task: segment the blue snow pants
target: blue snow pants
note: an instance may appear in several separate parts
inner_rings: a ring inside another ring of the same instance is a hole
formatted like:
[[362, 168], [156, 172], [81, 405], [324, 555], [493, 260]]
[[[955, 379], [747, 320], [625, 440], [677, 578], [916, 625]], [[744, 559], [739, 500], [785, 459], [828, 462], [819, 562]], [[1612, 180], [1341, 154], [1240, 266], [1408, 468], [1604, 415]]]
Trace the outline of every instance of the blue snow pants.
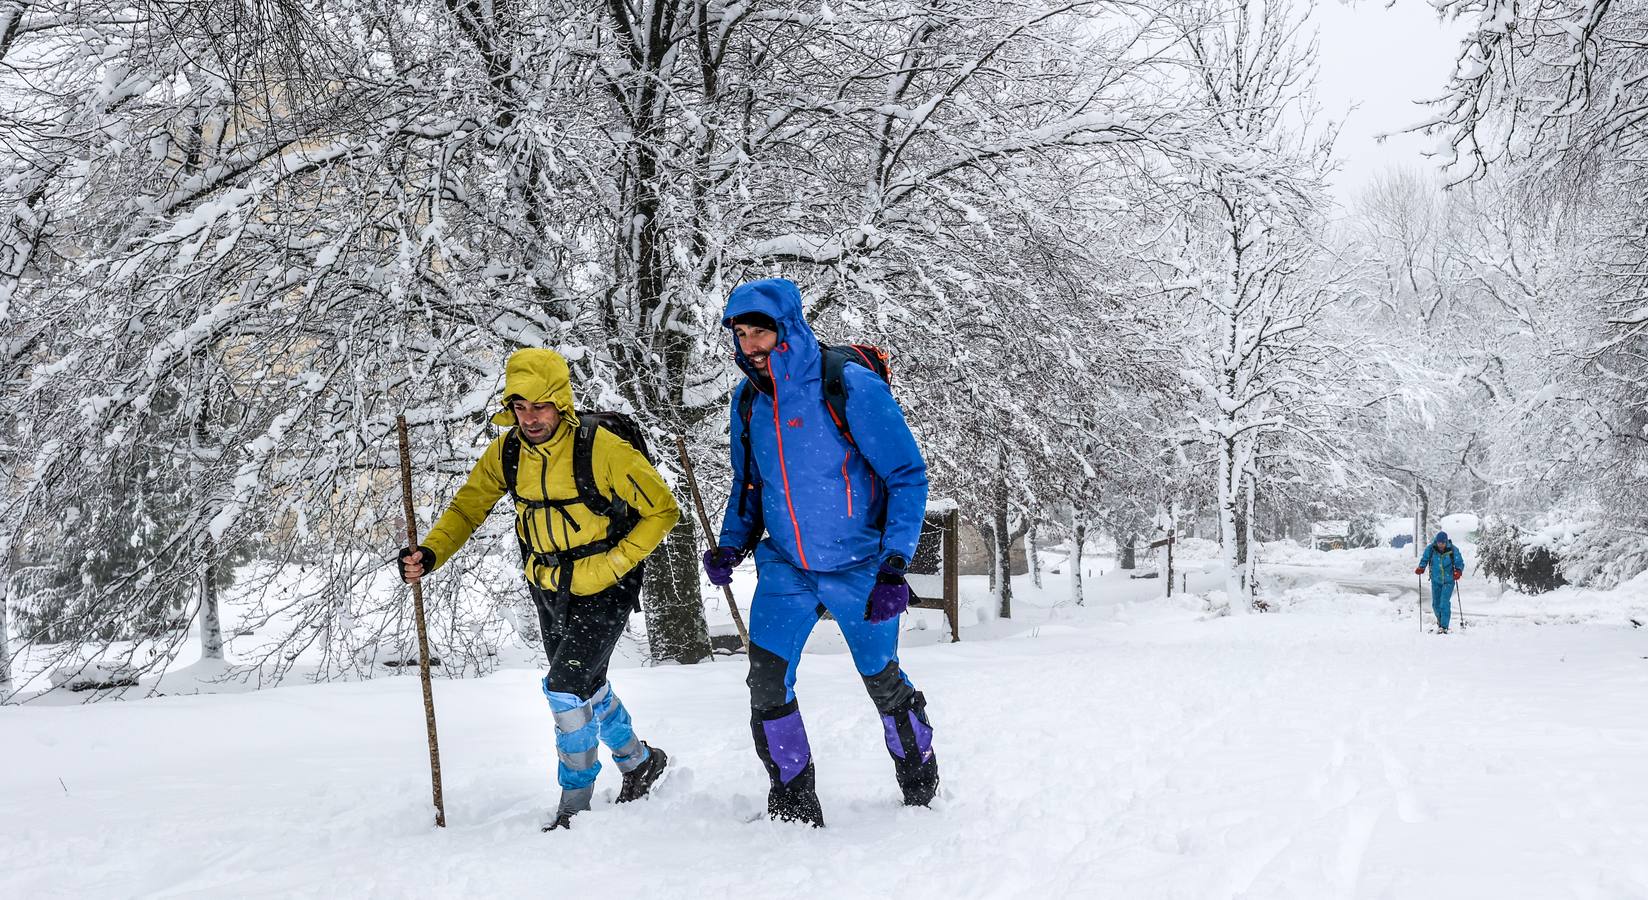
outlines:
[[1442, 581], [1432, 580], [1432, 607], [1440, 629], [1445, 629], [1449, 627], [1451, 612], [1451, 600], [1455, 587], [1455, 582], [1450, 578]]
[[750, 684], [754, 709], [777, 707], [795, 700], [793, 690], [803, 647], [824, 611], [830, 612], [842, 632], [859, 674], [867, 680], [879, 676], [891, 666], [902, 689], [892, 691], [905, 700], [915, 689], [897, 668], [898, 617], [877, 624], [866, 621], [865, 607], [879, 567], [875, 560], [841, 572], [812, 572], [794, 566], [772, 547], [770, 540], [763, 540], [755, 550], [758, 583], [751, 606], [749, 628], [752, 650]]
[[794, 692], [797, 670], [806, 641], [825, 610], [832, 614], [846, 641], [856, 668], [881, 716], [885, 739], [902, 784], [923, 779], [936, 783], [932, 747], [932, 726], [925, 713], [925, 699], [899, 667], [897, 658], [898, 618], [875, 624], [865, 620], [865, 607], [880, 565], [874, 560], [842, 572], [812, 572], [795, 567], [766, 539], [756, 549], [758, 584], [750, 609], [750, 668], [747, 682], [751, 694], [752, 730], [758, 754], [769, 773], [776, 791], [793, 782], [810, 786], [811, 750]]

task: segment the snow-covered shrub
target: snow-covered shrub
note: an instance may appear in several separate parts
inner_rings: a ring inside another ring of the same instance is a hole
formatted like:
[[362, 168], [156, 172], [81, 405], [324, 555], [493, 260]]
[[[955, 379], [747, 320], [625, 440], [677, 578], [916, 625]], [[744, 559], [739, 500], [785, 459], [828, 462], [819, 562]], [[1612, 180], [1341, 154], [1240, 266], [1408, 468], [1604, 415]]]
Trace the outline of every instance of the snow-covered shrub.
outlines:
[[1563, 574], [1570, 582], [1604, 590], [1610, 590], [1648, 570], [1648, 535], [1629, 532], [1604, 526], [1584, 530], [1582, 538], [1570, 541], [1563, 551]]
[[1477, 530], [1476, 543], [1480, 570], [1491, 577], [1512, 584], [1525, 593], [1544, 593], [1566, 584], [1562, 569], [1562, 559], [1555, 537], [1549, 528], [1529, 533], [1515, 525], [1493, 516]]
[[1365, 549], [1380, 546], [1382, 542], [1380, 538], [1380, 517], [1370, 513], [1362, 513], [1352, 518], [1349, 523], [1347, 531], [1347, 547], [1354, 549]]

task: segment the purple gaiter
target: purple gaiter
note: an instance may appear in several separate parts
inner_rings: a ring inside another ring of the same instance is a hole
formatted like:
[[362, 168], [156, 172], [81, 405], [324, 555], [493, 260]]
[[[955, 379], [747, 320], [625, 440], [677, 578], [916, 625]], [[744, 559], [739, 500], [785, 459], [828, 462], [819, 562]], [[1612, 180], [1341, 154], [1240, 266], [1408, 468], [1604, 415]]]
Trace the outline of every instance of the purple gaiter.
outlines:
[[808, 766], [811, 757], [809, 743], [800, 713], [796, 710], [776, 719], [762, 721], [761, 726], [767, 754], [779, 771], [781, 783], [787, 783]]

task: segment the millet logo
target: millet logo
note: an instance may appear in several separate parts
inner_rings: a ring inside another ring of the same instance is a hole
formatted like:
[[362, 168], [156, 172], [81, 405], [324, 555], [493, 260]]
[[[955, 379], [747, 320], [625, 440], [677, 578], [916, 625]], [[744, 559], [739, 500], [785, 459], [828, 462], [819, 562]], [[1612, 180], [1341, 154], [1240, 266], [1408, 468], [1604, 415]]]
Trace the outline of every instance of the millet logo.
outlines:
[[788, 419], [786, 424], [792, 428], [798, 428], [802, 427], [803, 421], [800, 417]]

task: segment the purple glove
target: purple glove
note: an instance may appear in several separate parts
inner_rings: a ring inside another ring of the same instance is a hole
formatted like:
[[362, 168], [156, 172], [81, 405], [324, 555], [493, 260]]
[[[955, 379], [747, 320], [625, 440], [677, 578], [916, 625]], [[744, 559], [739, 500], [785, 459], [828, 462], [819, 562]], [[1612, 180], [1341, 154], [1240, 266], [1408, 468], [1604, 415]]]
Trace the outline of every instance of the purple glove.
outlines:
[[871, 623], [881, 623], [895, 618], [906, 610], [909, 604], [910, 594], [905, 578], [907, 564], [902, 556], [894, 555], [887, 558], [879, 568], [875, 584], [867, 601], [865, 619]]
[[703, 567], [711, 583], [718, 586], [726, 586], [731, 584], [734, 568], [742, 561], [744, 554], [742, 550], [729, 547], [718, 547], [714, 549], [705, 551], [702, 557]]

